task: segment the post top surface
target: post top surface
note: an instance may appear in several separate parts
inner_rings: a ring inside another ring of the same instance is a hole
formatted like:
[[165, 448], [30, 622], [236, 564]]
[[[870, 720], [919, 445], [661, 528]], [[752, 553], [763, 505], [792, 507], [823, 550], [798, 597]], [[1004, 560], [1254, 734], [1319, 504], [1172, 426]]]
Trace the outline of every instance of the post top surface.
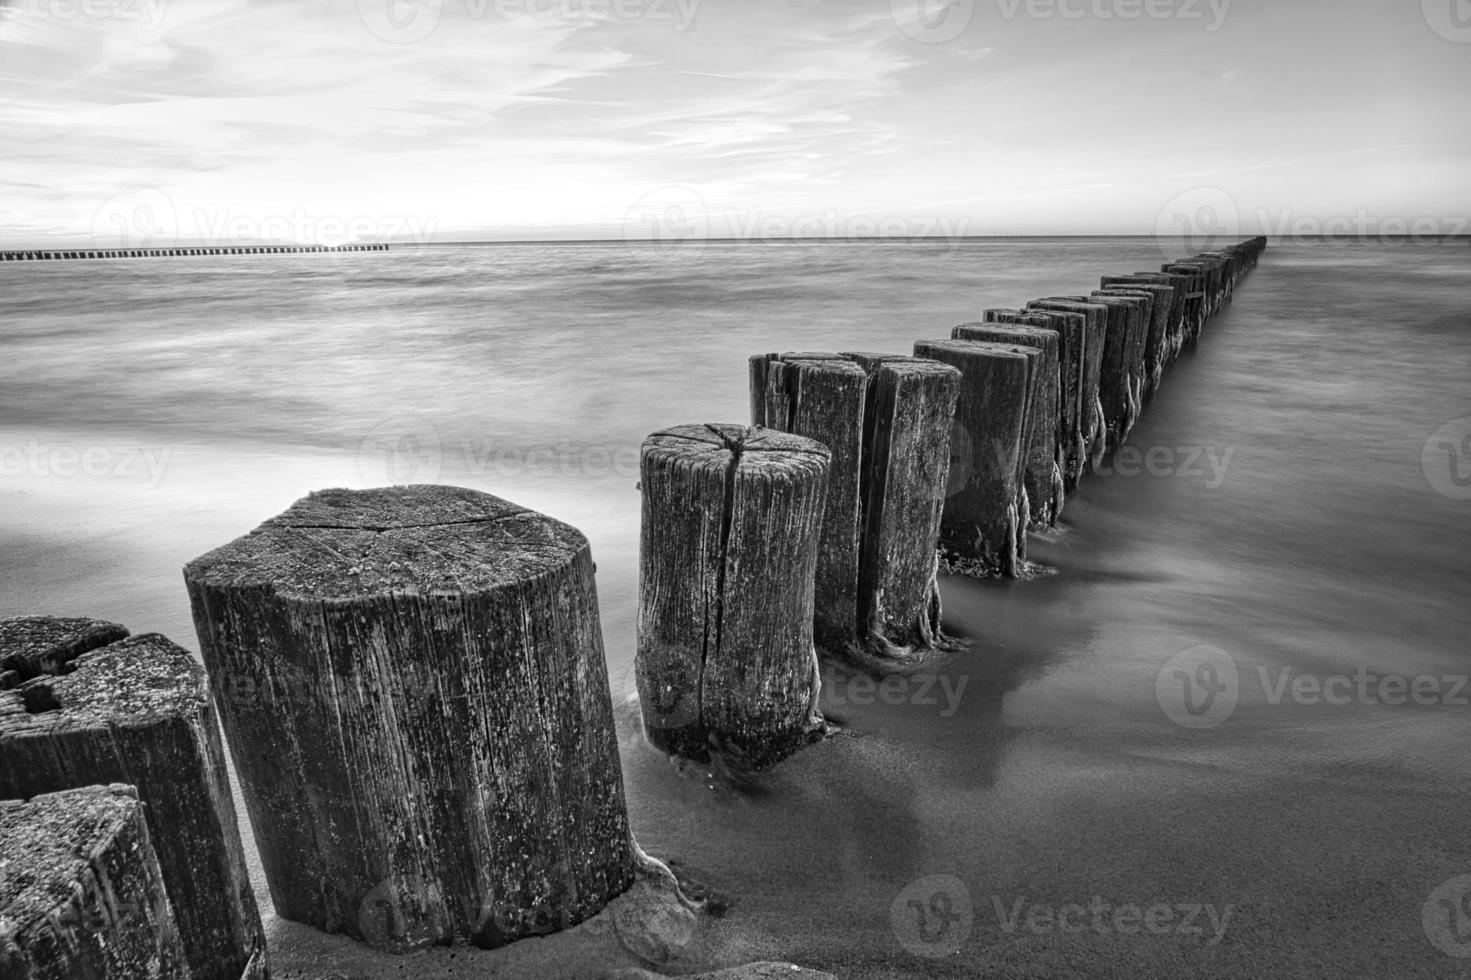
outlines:
[[0, 944], [37, 919], [53, 912], [59, 906], [71, 900], [89, 862], [126, 824], [137, 819], [140, 805], [133, 787], [120, 785], [94, 786], [36, 796], [28, 801], [0, 801], [0, 854], [6, 855], [7, 873], [0, 876]]
[[396, 596], [453, 596], [517, 585], [565, 566], [588, 548], [586, 538], [575, 528], [536, 511], [481, 491], [442, 485], [415, 485], [362, 490], [330, 489], [312, 493], [246, 535], [187, 564], [184, 577], [193, 588], [266, 588], [281, 600], [309, 602], [363, 601]]
[[203, 669], [189, 652], [156, 632], [132, 637], [85, 652], [68, 664], [67, 672], [57, 675], [44, 674], [24, 681], [17, 687], [0, 691], [0, 743], [11, 737], [47, 736], [70, 730], [104, 727], [144, 727], [169, 718], [192, 718], [210, 703]]

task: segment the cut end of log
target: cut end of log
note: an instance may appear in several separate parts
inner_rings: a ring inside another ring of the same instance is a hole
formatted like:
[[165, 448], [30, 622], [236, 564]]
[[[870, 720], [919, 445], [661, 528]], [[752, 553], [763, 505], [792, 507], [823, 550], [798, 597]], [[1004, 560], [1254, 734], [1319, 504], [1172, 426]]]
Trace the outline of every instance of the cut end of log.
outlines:
[[60, 674], [82, 654], [125, 638], [129, 635], [128, 628], [118, 624], [89, 618], [29, 616], [0, 620], [0, 674], [14, 672], [14, 683], [45, 674]]
[[191, 562], [185, 569], [186, 580], [203, 586], [222, 588], [264, 587], [283, 599], [309, 601], [356, 601], [373, 596], [449, 594], [495, 590], [564, 566], [573, 555], [587, 548], [586, 538], [573, 527], [490, 494], [453, 486], [412, 485], [365, 490], [330, 489], [313, 493], [247, 535]]

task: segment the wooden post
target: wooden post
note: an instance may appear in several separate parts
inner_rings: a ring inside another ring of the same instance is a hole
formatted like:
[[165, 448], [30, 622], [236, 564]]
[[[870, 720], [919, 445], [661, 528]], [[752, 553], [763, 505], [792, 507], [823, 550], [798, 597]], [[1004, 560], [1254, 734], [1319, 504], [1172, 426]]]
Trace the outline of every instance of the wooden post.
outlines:
[[394, 951], [464, 940], [485, 948], [577, 925], [631, 885], [635, 869], [612, 715], [589, 544], [577, 529], [489, 494], [446, 485], [315, 492], [246, 536], [193, 561], [184, 569], [196, 626], [232, 747], [277, 913]]
[[119, 640], [125, 628], [92, 620], [33, 617], [0, 622], [0, 658], [21, 666], [21, 684], [0, 692], [0, 798], [20, 798], [98, 783], [126, 782], [135, 786], [146, 806], [146, 813], [185, 952], [195, 980], [236, 980], [266, 977], [265, 939], [246, 867], [215, 714], [202, 669], [188, 652], [157, 633]]
[[[1083, 314], [1054, 311], [992, 309], [983, 312], [985, 323], [1014, 324], [1048, 329], [1058, 335], [1059, 376], [1058, 423], [1059, 463], [1065, 494], [1076, 490], [1087, 456], [1087, 439], [1083, 431], [1083, 409], [1086, 387], [1086, 353], [1087, 319]], [[1090, 399], [1096, 401], [1096, 389]]]
[[1175, 273], [1154, 273], [1145, 271], [1123, 276], [1106, 277], [1106, 281], [1114, 285], [1128, 286], [1132, 284], [1168, 286], [1171, 290], [1171, 301], [1165, 336], [1164, 351], [1164, 362], [1166, 367], [1177, 358], [1184, 345], [1187, 334], [1187, 319], [1189, 300], [1189, 277]]
[[132, 786], [90, 786], [35, 797], [28, 801], [0, 800], [0, 978], [19, 980], [191, 980], [191, 974], [175, 923], [141, 805]]
[[1096, 292], [1086, 299], [1109, 308], [1107, 334], [1100, 376], [1100, 391], [1107, 434], [1106, 449], [1111, 451], [1126, 441], [1139, 413], [1142, 384], [1142, 331], [1143, 301], [1122, 297], [1104, 295]]
[[1031, 417], [1027, 424], [1027, 440], [1023, 485], [1026, 490], [1031, 527], [1055, 528], [1064, 503], [1065, 495], [1060, 462], [1059, 401], [1060, 377], [1057, 333], [1047, 328], [1013, 324], [985, 323], [969, 323], [956, 326], [952, 332], [953, 339], [993, 342], [1028, 347], [1038, 351], [1037, 365], [1030, 378]]
[[1087, 458], [1096, 468], [1107, 448], [1107, 423], [1104, 410], [1104, 362], [1108, 345], [1110, 310], [1103, 304], [1060, 297], [1049, 297], [1029, 302], [1026, 308], [1043, 312], [1081, 314], [1086, 318], [1085, 370], [1084, 389], [1082, 396], [1082, 427], [1087, 443]]
[[1147, 282], [1118, 282], [1119, 277], [1104, 276], [1100, 292], [1149, 299], [1150, 314], [1144, 341], [1144, 363], [1145, 395], [1151, 394], [1160, 386], [1165, 368], [1170, 358], [1170, 321], [1174, 303], [1174, 290], [1171, 286]]
[[716, 761], [736, 771], [760, 772], [823, 736], [826, 727], [817, 706], [821, 678], [813, 640], [815, 575], [831, 452], [816, 441], [774, 430], [722, 425], [683, 425], [652, 434], [643, 444], [641, 462], [642, 526], [636, 675], [645, 729], [651, 742], [665, 752], [699, 761]]
[[953, 646], [941, 631], [936, 549], [949, 463], [949, 438], [960, 372], [939, 363], [894, 354], [762, 354], [750, 358], [753, 423], [819, 441], [831, 450], [832, 458], [817, 571], [816, 598], [816, 641], [819, 649], [883, 671], [911, 667], [925, 652]]
[[816, 568], [814, 639], [820, 648], [833, 654], [852, 654], [860, 643], [859, 581], [863, 512], [861, 477], [864, 457], [864, 421], [869, 379], [866, 370], [848, 358], [826, 353], [757, 354], [749, 359], [752, 424], [813, 439], [830, 449], [831, 461]]
[[942, 553], [950, 570], [977, 576], [992, 575], [1019, 577], [1025, 566], [1025, 497], [1022, 485], [1026, 421], [1030, 413], [1031, 376], [1036, 349], [972, 341], [918, 341], [914, 354], [951, 364], [963, 373], [952, 435], [952, 459], [940, 539]]
[[942, 633], [937, 551], [950, 465], [950, 437], [961, 380], [961, 371], [937, 361], [900, 355], [849, 353], [868, 372], [870, 380], [865, 417], [865, 455], [862, 475], [864, 524], [859, 582], [860, 629], [865, 651], [879, 651], [878, 666], [915, 665], [927, 650], [952, 649], [957, 645]]

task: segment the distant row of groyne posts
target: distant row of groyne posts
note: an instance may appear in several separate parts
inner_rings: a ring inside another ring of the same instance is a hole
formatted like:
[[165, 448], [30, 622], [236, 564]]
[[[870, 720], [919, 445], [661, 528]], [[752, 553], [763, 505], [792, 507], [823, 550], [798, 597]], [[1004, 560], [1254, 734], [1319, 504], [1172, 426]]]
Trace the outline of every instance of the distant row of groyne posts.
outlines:
[[0, 261], [104, 260], [111, 259], [240, 255], [388, 251], [392, 246], [383, 243], [339, 245], [265, 245], [243, 246], [202, 246], [161, 248], [0, 251]]
[[[692, 928], [703, 909], [631, 837], [589, 545], [577, 528], [486, 493], [444, 485], [316, 491], [250, 533], [189, 563], [183, 572], [205, 667], [169, 639], [90, 619], [38, 616], [0, 621], [0, 802], [0, 855], [21, 887], [0, 891], [0, 976], [262, 980], [270, 975], [262, 925], [249, 884], [217, 721], [230, 745], [277, 914], [395, 952], [453, 942], [489, 948], [579, 924], [635, 888], [664, 887]], [[652, 434], [642, 445], [640, 583], [635, 672], [645, 735], [668, 754], [748, 773], [760, 773], [829, 733], [820, 706], [819, 656], [884, 676], [964, 654], [941, 628], [938, 571], [1025, 578], [1028, 532], [1052, 526], [1081, 478], [1124, 440], [1165, 370], [1226, 303], [1267, 245], [1259, 238], [1138, 273], [1104, 277], [1098, 289], [995, 310], [905, 354], [820, 352], [754, 355], [748, 372], [752, 424], [682, 424]], [[680, 955], [640, 913], [612, 914], [612, 928], [629, 952], [655, 966]]]

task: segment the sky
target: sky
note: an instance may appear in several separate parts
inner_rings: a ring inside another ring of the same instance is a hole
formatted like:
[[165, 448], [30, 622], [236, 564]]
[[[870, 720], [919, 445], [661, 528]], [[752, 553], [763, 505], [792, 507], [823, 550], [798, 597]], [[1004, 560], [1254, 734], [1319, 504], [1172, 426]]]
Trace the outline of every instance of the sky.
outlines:
[[0, 245], [110, 247], [273, 240], [306, 242], [731, 237], [1220, 233], [1471, 232], [1471, 0], [106, 0], [0, 0]]

